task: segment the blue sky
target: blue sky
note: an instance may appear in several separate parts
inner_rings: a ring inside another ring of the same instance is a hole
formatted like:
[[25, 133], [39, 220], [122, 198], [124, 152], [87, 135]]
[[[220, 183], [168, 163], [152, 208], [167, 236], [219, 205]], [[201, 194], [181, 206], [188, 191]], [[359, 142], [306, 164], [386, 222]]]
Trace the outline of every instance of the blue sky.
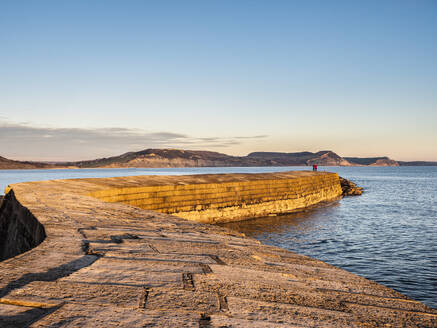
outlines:
[[18, 159], [62, 160], [94, 158], [154, 147], [171, 147], [189, 149], [206, 149], [240, 155], [255, 151], [313, 151], [331, 149], [344, 156], [368, 156], [387, 155], [399, 160], [437, 160], [437, 1], [290, 1], [4, 1], [0, 2], [0, 155]]

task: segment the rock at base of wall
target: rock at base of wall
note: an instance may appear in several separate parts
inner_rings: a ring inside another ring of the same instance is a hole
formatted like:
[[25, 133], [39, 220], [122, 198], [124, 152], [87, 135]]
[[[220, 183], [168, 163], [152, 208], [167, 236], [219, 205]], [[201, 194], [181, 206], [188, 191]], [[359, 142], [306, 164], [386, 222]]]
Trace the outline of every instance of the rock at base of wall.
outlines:
[[342, 195], [345, 196], [353, 196], [360, 195], [363, 193], [363, 189], [362, 187], [358, 187], [356, 184], [351, 181], [348, 180], [341, 177], [340, 178], [340, 182], [342, 190]]

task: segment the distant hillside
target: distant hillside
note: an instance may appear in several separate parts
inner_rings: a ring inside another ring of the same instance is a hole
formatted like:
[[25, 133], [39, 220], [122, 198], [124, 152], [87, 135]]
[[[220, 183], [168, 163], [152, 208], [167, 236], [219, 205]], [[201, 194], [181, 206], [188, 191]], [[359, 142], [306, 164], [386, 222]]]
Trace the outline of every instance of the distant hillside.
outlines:
[[22, 161], [17, 161], [8, 159], [0, 156], [0, 169], [37, 169], [52, 168], [56, 166], [54, 165], [43, 163], [36, 162]]
[[315, 164], [323, 166], [350, 166], [351, 164], [346, 160], [335, 153], [331, 151], [320, 151], [316, 153], [306, 152], [289, 153], [271, 152], [254, 152], [249, 154], [247, 158], [262, 160], [268, 160], [275, 164], [272, 165], [287, 166], [292, 166], [311, 165]]
[[388, 157], [379, 157], [367, 158], [349, 157], [345, 157], [346, 160], [353, 164], [359, 165], [374, 166], [399, 166], [399, 164], [397, 161], [393, 160]]
[[323, 166], [336, 166], [340, 165], [347, 166], [352, 165], [338, 155], [331, 151], [322, 151], [315, 153], [308, 152], [290, 153], [256, 152], [243, 157], [232, 156], [216, 152], [204, 151], [197, 151], [170, 149], [149, 149], [137, 152], [131, 152], [118, 156], [87, 161], [66, 163], [64, 164], [83, 168], [100, 167], [189, 167], [250, 166], [303, 166], [316, 164]]
[[223, 166], [227, 167], [232, 166], [267, 166], [271, 165], [270, 161], [253, 159], [245, 157], [240, 157], [232, 156], [216, 152], [206, 151], [198, 151], [171, 149], [148, 149], [138, 152], [130, 152], [117, 156], [86, 161], [65, 163], [65, 164], [84, 168], [106, 167], [104, 168], [127, 167], [148, 167], [152, 168], [169, 167], [216, 167]]
[[423, 161], [398, 161], [399, 165], [402, 166], [437, 166], [437, 162]]
[[283, 153], [281, 152], [253, 152], [246, 156], [233, 156], [211, 151], [198, 151], [174, 149], [147, 149], [136, 152], [129, 152], [122, 155], [85, 161], [58, 163], [53, 164], [37, 162], [21, 161], [16, 161], [0, 157], [0, 169], [32, 169], [55, 168], [154, 168], [177, 167], [229, 167], [233, 166], [237, 167], [270, 166], [310, 166], [314, 164], [321, 166], [403, 166], [409, 165], [414, 166], [437, 165], [437, 162], [425, 162], [421, 161], [411, 162], [398, 162], [387, 157], [357, 158], [359, 157], [342, 157], [332, 151], [327, 150], [314, 153], [310, 152]]

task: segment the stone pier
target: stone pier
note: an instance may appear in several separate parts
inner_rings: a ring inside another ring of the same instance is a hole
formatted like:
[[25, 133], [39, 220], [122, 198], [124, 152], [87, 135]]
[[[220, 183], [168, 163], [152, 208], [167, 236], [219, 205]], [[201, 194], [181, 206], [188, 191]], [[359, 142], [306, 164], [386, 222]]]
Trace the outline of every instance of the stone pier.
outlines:
[[338, 197], [341, 190], [338, 175], [320, 172], [289, 172], [270, 174], [243, 174], [164, 177], [134, 177], [64, 180], [23, 183], [12, 185], [0, 208], [0, 254], [4, 259], [0, 264], [0, 327], [303, 327], [437, 327], [437, 311], [388, 288], [320, 261], [275, 247], [264, 245], [255, 240], [218, 226], [196, 222], [224, 222], [247, 217], [257, 213], [281, 213]]
[[222, 223], [264, 216], [272, 214], [281, 214], [310, 206], [325, 201], [331, 201], [340, 197], [342, 193], [338, 175], [334, 173], [301, 171], [293, 172], [258, 174], [221, 174], [174, 176], [144, 176], [133, 179], [93, 180], [97, 183], [105, 183], [102, 187], [88, 194], [106, 202], [119, 202], [149, 210], [176, 215], [183, 218], [203, 223]]

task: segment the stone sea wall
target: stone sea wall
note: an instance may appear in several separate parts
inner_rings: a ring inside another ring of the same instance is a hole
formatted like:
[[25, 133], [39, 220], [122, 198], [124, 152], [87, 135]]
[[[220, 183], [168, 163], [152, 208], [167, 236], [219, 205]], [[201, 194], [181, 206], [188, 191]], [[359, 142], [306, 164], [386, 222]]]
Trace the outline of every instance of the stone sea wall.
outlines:
[[220, 223], [289, 212], [316, 204], [323, 201], [331, 201], [342, 195], [338, 174], [322, 172], [315, 174], [295, 173], [270, 173], [261, 175], [246, 175], [244, 180], [240, 174], [229, 174], [227, 181], [215, 181], [215, 175], [210, 175], [210, 182], [205, 183], [203, 179], [197, 179], [193, 175], [191, 180], [180, 182], [164, 180], [160, 181], [158, 177], [153, 177], [148, 181], [144, 180], [142, 184], [153, 184], [146, 186], [137, 186], [129, 188], [113, 188], [90, 193], [90, 195], [106, 202], [120, 202], [131, 205], [168, 214], [173, 214], [186, 219], [204, 223]]
[[[145, 190], [152, 189], [148, 195], [164, 204], [171, 200], [171, 212], [189, 206], [169, 197], [193, 195], [194, 186], [199, 188], [198, 204], [209, 201], [216, 206], [215, 210], [230, 208], [238, 200], [254, 206], [273, 201], [273, 197], [280, 197], [274, 201], [292, 202], [301, 199], [297, 206], [331, 198], [341, 192], [337, 175], [320, 172], [289, 172], [270, 174], [238, 174], [183, 176], [144, 176], [112, 178], [57, 180], [13, 184], [0, 209], [0, 249], [8, 258], [0, 262], [0, 327], [95, 327], [259, 327], [281, 328], [298, 327], [437, 327], [437, 311], [379, 284], [314, 259], [275, 247], [266, 245], [220, 226], [189, 221], [180, 217], [129, 205], [122, 200], [136, 188], [142, 199]], [[229, 206], [223, 207], [224, 201], [214, 201], [213, 192], [224, 193], [233, 191], [234, 200], [227, 200]], [[181, 195], [162, 195], [159, 187], [171, 192], [181, 191]], [[119, 197], [120, 203], [108, 197]], [[199, 209], [204, 213], [211, 209]]]

